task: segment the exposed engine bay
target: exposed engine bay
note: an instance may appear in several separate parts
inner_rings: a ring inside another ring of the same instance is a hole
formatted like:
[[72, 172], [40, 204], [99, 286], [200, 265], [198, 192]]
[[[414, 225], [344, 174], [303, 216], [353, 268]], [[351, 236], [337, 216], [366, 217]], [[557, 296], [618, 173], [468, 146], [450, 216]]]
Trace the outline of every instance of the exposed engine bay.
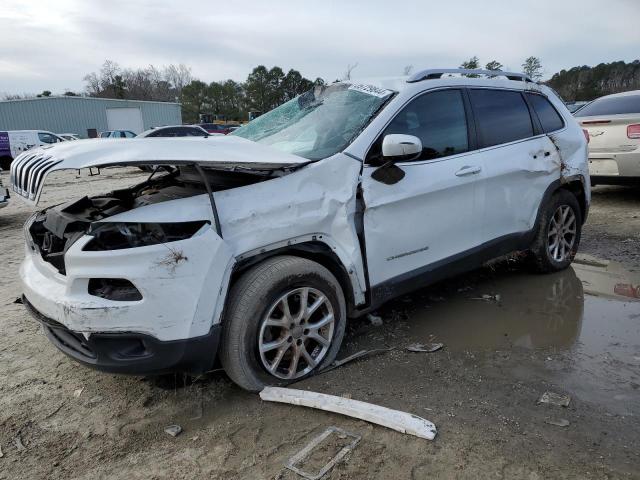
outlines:
[[[160, 167], [144, 182], [126, 189], [115, 190], [106, 194], [89, 197], [85, 196], [79, 199], [42, 210], [34, 215], [27, 226], [33, 244], [39, 251], [43, 259], [53, 265], [60, 273], [65, 274], [64, 255], [70, 246], [84, 235], [91, 234], [92, 223], [129, 210], [167, 201], [199, 195], [208, 193], [202, 174], [193, 165], [179, 167]], [[235, 188], [260, 182], [279, 175], [275, 172], [261, 171], [246, 171], [202, 169], [212, 192]], [[158, 235], [157, 228], [152, 233], [161, 243], [165, 237]], [[174, 226], [172, 236], [166, 237], [167, 241], [177, 238]], [[193, 222], [184, 225], [187, 230], [194, 228]], [[156, 173], [161, 169], [166, 173], [160, 174]], [[114, 249], [124, 247], [114, 245]]]

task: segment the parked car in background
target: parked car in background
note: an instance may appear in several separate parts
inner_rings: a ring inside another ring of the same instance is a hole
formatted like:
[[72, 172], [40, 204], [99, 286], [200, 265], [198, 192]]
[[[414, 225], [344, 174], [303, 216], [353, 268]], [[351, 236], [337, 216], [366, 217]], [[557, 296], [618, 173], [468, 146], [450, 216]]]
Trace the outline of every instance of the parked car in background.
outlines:
[[597, 99], [578, 110], [575, 115], [580, 124], [588, 131], [590, 139], [589, 150], [589, 167], [592, 185], [601, 184], [613, 184], [640, 183], [640, 90], [608, 95]]
[[573, 114], [585, 105], [589, 103], [588, 101], [576, 101], [572, 102], [568, 102], [565, 104], [568, 110]]
[[238, 126], [236, 125], [227, 125], [211, 123], [202, 123], [197, 125], [204, 129], [211, 134], [218, 134], [227, 135], [230, 131], [230, 126]]
[[14, 130], [12, 131], [0, 131], [0, 168], [9, 169], [11, 162], [20, 154], [25, 151], [37, 146], [52, 144], [65, 141], [63, 138], [51, 132], [42, 130]]
[[127, 130], [112, 130], [110, 131], [105, 131], [100, 133], [98, 138], [133, 138], [137, 136], [134, 132]]
[[[201, 127], [194, 125], [180, 125], [176, 126], [168, 126], [153, 128], [142, 133], [136, 138], [163, 138], [170, 137], [174, 138], [183, 137], [181, 138], [190, 137], [208, 137], [214, 135], [209, 133]], [[144, 171], [153, 171], [156, 166], [148, 165], [143, 165], [138, 168]]]
[[157, 127], [146, 131], [137, 136], [139, 138], [168, 137], [206, 137], [210, 135], [206, 130], [199, 126], [195, 125], [179, 125], [175, 126], [169, 126]]
[[63, 133], [57, 135], [67, 141], [71, 141], [80, 140], [80, 138], [78, 134], [70, 133]]
[[[47, 174], [60, 170], [122, 165], [170, 164], [174, 167], [127, 189], [72, 201], [37, 212], [25, 222], [26, 254], [20, 269], [24, 305], [42, 325], [50, 340], [63, 352], [83, 364], [110, 372], [151, 373], [180, 370], [200, 373], [212, 368], [217, 356], [229, 377], [246, 390], [259, 391], [266, 385], [284, 385], [305, 378], [332, 363], [340, 348], [348, 316], [362, 316], [391, 299], [449, 276], [476, 268], [488, 260], [515, 251], [526, 251], [538, 272], [554, 272], [568, 268], [576, 253], [590, 201], [586, 138], [576, 121], [553, 91], [519, 73], [450, 69], [420, 71], [408, 78], [382, 79], [365, 84], [342, 82], [315, 88], [252, 121], [232, 135], [181, 141], [143, 138], [130, 142], [69, 142], [17, 158], [11, 170], [12, 190], [33, 204], [39, 200]], [[52, 162], [43, 175], [37, 170], [43, 161]]]

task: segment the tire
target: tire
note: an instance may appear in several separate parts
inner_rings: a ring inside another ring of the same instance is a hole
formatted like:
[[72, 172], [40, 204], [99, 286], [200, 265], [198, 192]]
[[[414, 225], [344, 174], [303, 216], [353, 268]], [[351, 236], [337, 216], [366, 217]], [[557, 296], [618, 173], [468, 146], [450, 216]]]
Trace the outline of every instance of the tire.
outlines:
[[[295, 256], [278, 256], [266, 260], [244, 273], [232, 287], [228, 297], [223, 322], [220, 350], [220, 360], [228, 376], [238, 385], [246, 390], [256, 392], [268, 385], [286, 385], [310, 376], [333, 362], [339, 350], [344, 334], [346, 319], [346, 303], [340, 284], [328, 269], [315, 262]], [[303, 297], [308, 308], [302, 311]], [[305, 314], [311, 311], [314, 306], [315, 310], [306, 319]], [[295, 355], [300, 359], [295, 362]]]
[[[565, 269], [570, 265], [574, 258], [580, 242], [582, 222], [582, 213], [575, 195], [563, 188], [554, 193], [550, 199], [542, 208], [535, 238], [531, 247], [533, 266], [539, 273], [550, 273]], [[556, 237], [558, 241], [558, 249], [554, 247]], [[563, 225], [562, 229], [558, 229], [558, 225]], [[553, 235], [554, 230], [559, 233]], [[561, 238], [565, 240], [563, 245]]]

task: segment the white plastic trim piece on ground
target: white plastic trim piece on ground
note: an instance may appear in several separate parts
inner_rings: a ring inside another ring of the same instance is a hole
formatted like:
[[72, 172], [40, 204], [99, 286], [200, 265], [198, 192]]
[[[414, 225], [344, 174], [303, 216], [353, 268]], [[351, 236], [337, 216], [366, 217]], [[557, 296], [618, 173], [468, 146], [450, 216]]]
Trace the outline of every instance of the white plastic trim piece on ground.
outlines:
[[315, 392], [276, 387], [265, 387], [260, 393], [261, 400], [284, 403], [315, 408], [345, 415], [390, 428], [400, 432], [431, 440], [435, 438], [437, 431], [435, 425], [431, 422], [415, 415], [360, 401]]

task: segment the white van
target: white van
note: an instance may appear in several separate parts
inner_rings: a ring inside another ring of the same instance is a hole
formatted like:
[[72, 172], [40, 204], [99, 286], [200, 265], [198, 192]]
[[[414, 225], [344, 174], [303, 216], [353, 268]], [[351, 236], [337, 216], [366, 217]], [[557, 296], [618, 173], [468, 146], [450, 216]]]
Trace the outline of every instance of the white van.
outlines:
[[21, 153], [34, 147], [62, 142], [66, 140], [51, 132], [40, 130], [15, 130], [13, 131], [0, 131], [0, 168], [8, 169], [12, 161]]

